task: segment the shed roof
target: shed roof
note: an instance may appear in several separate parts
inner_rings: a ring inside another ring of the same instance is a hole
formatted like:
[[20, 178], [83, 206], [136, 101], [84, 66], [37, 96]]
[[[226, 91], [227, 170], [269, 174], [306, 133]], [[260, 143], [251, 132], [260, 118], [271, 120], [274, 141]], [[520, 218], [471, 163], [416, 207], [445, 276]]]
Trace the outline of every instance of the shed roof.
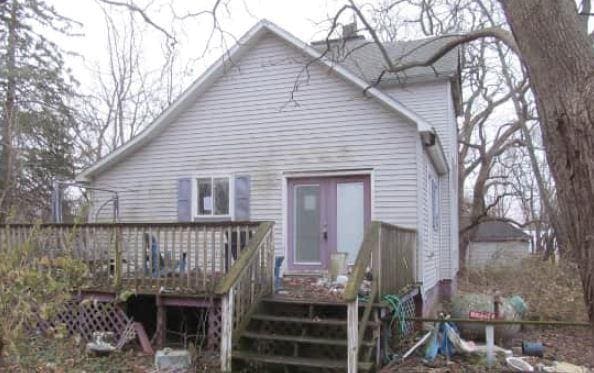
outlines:
[[481, 223], [477, 226], [471, 241], [530, 241], [530, 236], [518, 228], [506, 222], [500, 221], [487, 221]]

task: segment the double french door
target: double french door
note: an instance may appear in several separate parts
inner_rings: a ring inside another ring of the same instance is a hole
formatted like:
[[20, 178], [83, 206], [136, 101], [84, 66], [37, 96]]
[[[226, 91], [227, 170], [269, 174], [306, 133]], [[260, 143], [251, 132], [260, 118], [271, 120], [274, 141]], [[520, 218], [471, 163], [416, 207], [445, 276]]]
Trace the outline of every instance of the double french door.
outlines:
[[301, 270], [320, 270], [327, 269], [332, 253], [341, 252], [346, 253], [348, 263], [352, 264], [355, 260], [367, 226], [370, 221], [370, 184], [368, 176], [347, 176], [339, 177], [294, 178], [288, 180], [288, 264], [290, 269]]

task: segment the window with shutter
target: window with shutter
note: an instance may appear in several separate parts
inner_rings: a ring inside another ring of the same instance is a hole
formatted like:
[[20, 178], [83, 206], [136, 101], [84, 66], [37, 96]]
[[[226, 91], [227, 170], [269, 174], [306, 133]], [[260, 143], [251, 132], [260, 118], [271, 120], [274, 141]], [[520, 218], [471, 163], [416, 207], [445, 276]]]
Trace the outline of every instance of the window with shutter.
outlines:
[[214, 177], [200, 177], [195, 179], [195, 185], [194, 192], [196, 201], [194, 211], [196, 217], [203, 218], [213, 217], [220, 218], [230, 218], [232, 209], [231, 200], [231, 191], [230, 187], [232, 178], [228, 176], [218, 176]]

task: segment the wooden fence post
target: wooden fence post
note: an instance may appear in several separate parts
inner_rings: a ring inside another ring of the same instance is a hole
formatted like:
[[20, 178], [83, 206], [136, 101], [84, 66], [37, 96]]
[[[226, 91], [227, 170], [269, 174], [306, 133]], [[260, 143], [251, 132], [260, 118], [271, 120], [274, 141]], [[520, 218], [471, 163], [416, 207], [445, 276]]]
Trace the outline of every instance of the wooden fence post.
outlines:
[[347, 329], [348, 345], [347, 349], [348, 357], [348, 373], [357, 373], [358, 365], [358, 340], [359, 336], [358, 325], [359, 320], [358, 309], [358, 298], [348, 303], [347, 310]]
[[114, 285], [115, 289], [119, 289], [121, 284], [122, 276], [122, 244], [121, 239], [122, 241], [121, 229], [118, 225], [114, 227], [115, 245], [115, 256], [113, 265], [114, 271]]
[[221, 343], [220, 347], [221, 369], [222, 372], [231, 372], [232, 368], [231, 362], [232, 358], [232, 342], [234, 303], [234, 290], [232, 287], [228, 293], [223, 296], [221, 300]]
[[167, 320], [166, 311], [166, 307], [163, 302], [160, 292], [156, 296], [157, 315], [156, 326], [155, 344], [158, 350], [164, 347], [166, 340], [166, 324]]

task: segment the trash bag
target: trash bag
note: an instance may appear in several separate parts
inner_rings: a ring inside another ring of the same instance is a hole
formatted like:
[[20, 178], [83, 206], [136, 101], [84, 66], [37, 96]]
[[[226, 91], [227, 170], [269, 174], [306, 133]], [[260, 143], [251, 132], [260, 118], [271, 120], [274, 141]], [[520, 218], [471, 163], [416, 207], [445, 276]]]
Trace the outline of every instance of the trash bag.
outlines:
[[[476, 293], [469, 293], [454, 297], [452, 300], [452, 310], [451, 314], [452, 318], [468, 318], [471, 311], [479, 311], [494, 312], [493, 296]], [[509, 298], [501, 298], [500, 313], [500, 319], [509, 320], [521, 320], [525, 315], [527, 311], [527, 305], [521, 297], [516, 296]], [[460, 324], [459, 328], [461, 335], [470, 339], [479, 339], [484, 337], [484, 325], [480, 324]], [[521, 325], [497, 325], [494, 330], [498, 338], [508, 339], [521, 330]]]

